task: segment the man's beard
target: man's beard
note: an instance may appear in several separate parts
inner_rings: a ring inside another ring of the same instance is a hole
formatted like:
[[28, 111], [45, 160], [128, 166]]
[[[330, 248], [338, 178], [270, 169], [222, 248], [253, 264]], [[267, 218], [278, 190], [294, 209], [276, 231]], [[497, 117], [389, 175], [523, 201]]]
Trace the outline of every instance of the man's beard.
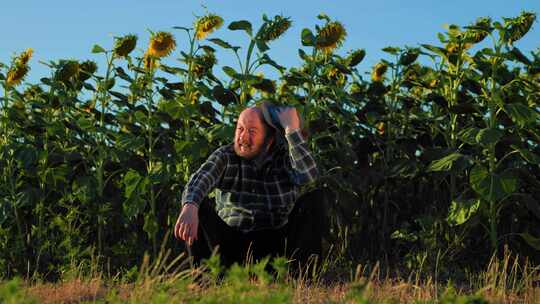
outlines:
[[234, 144], [234, 148], [235, 152], [238, 156], [243, 158], [249, 160], [256, 158], [263, 150], [264, 152], [264, 145], [262, 145], [256, 150], [248, 149], [253, 147], [254, 146], [248, 146], [247, 152], [246, 150], [242, 150], [240, 146], [241, 145], [236, 142]]
[[[266, 155], [267, 151], [269, 150], [270, 144], [269, 140], [265, 139], [265, 140], [261, 146], [256, 150], [244, 151], [241, 150], [240, 144], [236, 141], [234, 143], [234, 148], [235, 152], [238, 156], [248, 160], [251, 160], [256, 159], [265, 155]], [[248, 147], [252, 148], [254, 146], [252, 145]]]

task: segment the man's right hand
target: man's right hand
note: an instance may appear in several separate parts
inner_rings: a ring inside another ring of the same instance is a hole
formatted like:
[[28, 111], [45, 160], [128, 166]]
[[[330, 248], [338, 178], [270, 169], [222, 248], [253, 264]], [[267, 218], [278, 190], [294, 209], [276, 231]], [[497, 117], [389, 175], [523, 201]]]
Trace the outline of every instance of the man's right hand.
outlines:
[[194, 240], [197, 240], [198, 226], [199, 221], [198, 214], [198, 207], [193, 204], [185, 204], [182, 209], [175, 226], [174, 233], [176, 238], [184, 240], [190, 246], [192, 245]]

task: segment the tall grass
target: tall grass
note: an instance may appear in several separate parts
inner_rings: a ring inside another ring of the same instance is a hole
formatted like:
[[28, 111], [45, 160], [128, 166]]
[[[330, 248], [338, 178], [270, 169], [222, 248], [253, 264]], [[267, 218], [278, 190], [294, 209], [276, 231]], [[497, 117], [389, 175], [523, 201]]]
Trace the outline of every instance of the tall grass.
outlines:
[[[38, 280], [30, 281], [12, 280], [0, 283], [0, 303], [7, 303], [206, 303], [532, 303], [537, 303], [540, 298], [540, 267], [531, 265], [528, 261], [506, 250], [503, 257], [494, 256], [482, 272], [472, 273], [462, 280], [446, 279], [436, 281], [437, 274], [421, 269], [409, 272], [384, 270], [380, 263], [359, 265], [354, 269], [341, 269], [342, 280], [337, 279], [331, 269], [339, 266], [329, 259], [315, 267], [309, 267], [295, 276], [287, 272], [284, 258], [266, 259], [257, 262], [249, 261], [242, 265], [235, 264], [225, 271], [220, 265], [219, 256], [215, 255], [199, 267], [191, 268], [185, 255], [173, 256], [164, 247], [155, 259], [146, 254], [143, 262], [137, 270], [113, 275], [94, 271], [99, 265], [75, 265], [58, 283], [45, 283]], [[276, 269], [271, 273], [266, 270], [270, 263]]]

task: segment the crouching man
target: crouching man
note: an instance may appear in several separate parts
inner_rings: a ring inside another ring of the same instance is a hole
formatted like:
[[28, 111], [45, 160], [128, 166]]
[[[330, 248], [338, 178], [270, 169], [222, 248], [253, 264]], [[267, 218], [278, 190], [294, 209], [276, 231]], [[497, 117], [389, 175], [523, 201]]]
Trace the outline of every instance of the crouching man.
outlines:
[[[267, 102], [262, 105], [248, 108], [241, 112], [237, 122], [234, 143], [218, 148], [191, 177], [182, 194], [182, 208], [174, 229], [176, 238], [184, 240], [196, 263], [209, 256], [217, 246], [223, 265], [229, 266], [236, 262], [240, 264], [244, 262], [249, 254], [255, 261], [266, 256], [285, 256], [303, 265], [311, 255], [321, 255], [321, 242], [323, 215], [322, 197], [319, 191], [310, 192], [299, 197], [299, 187], [314, 181], [318, 175], [317, 167], [300, 130], [300, 119], [295, 108], [274, 107]], [[208, 193], [215, 189], [215, 202], [207, 197]]]

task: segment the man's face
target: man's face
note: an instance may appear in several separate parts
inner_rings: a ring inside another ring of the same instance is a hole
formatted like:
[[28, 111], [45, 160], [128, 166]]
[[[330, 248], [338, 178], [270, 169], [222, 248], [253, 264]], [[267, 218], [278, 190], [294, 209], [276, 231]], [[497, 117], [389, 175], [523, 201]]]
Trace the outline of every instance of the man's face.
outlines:
[[235, 133], [234, 145], [234, 149], [237, 155], [243, 158], [250, 159], [254, 158], [266, 149], [265, 138], [266, 131], [261, 119], [261, 115], [253, 108], [248, 108], [241, 113], [238, 120]]

